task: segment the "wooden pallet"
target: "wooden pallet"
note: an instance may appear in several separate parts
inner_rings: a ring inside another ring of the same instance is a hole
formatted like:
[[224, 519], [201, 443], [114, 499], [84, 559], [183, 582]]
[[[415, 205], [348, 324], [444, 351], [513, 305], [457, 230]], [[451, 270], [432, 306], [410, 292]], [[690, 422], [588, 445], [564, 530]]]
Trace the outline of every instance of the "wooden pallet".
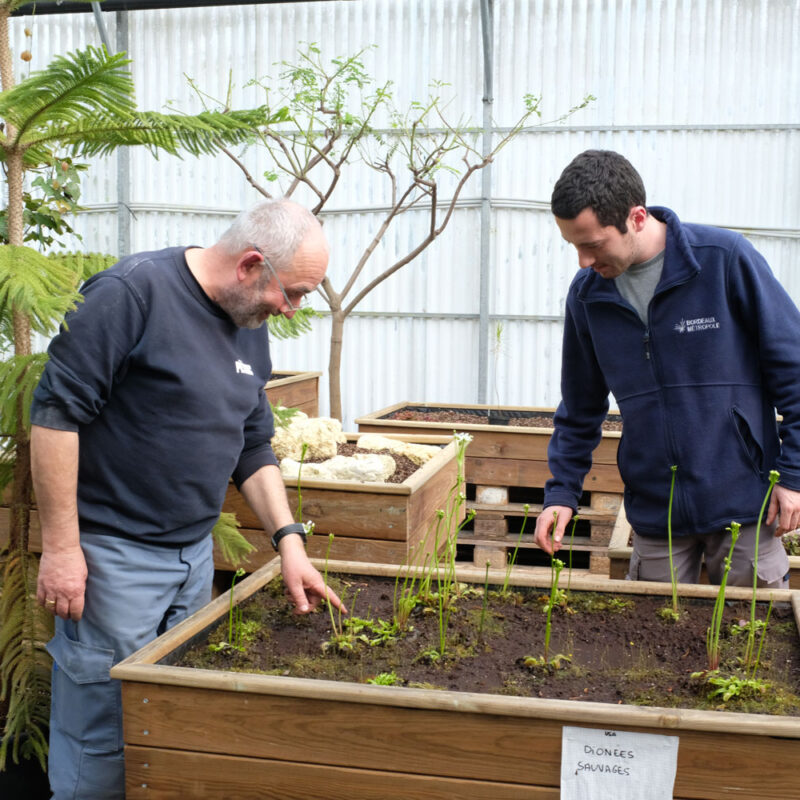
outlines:
[[[522, 550], [537, 548], [533, 541], [536, 519], [543, 511], [541, 503], [509, 502], [509, 487], [477, 485], [475, 489], [475, 499], [467, 502], [467, 509], [475, 512], [471, 530], [461, 530], [458, 543], [462, 551], [472, 546], [472, 561], [475, 566], [484, 567], [488, 562], [492, 568], [504, 568], [515, 548]], [[579, 507], [579, 517], [572, 543], [573, 554], [589, 553], [588, 572], [608, 575], [609, 567], [607, 549], [622, 500], [622, 494], [605, 492], [588, 492], [588, 505]], [[528, 508], [524, 531], [520, 536], [521, 522], [526, 513], [526, 504]], [[567, 554], [566, 541], [561, 553]]]

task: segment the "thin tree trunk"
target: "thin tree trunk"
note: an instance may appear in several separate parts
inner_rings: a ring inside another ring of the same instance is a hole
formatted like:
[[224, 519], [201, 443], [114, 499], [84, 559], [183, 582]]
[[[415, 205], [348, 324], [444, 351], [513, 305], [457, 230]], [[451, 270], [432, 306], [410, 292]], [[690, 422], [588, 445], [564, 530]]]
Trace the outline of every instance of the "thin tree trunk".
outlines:
[[[25, 416], [21, 398], [17, 403], [17, 429], [14, 434], [15, 446], [15, 461], [9, 525], [9, 546], [11, 551], [18, 550], [25, 552], [28, 546], [31, 502], [30, 444], [28, 434], [22, 423]], [[6, 150], [6, 160], [8, 195], [8, 209], [7, 213], [8, 239], [10, 245], [21, 246], [24, 240], [23, 161], [22, 150]], [[8, 22], [8, 9], [4, 6], [0, 11], [0, 76], [3, 92], [11, 89], [15, 84], [9, 39]], [[15, 356], [26, 356], [31, 354], [31, 337], [30, 322], [24, 314], [14, 310], [12, 314]], [[17, 133], [12, 126], [6, 125], [6, 141], [11, 142]]]
[[328, 371], [330, 416], [342, 420], [341, 379], [341, 364], [343, 332], [346, 315], [340, 307], [332, 311], [329, 363]]

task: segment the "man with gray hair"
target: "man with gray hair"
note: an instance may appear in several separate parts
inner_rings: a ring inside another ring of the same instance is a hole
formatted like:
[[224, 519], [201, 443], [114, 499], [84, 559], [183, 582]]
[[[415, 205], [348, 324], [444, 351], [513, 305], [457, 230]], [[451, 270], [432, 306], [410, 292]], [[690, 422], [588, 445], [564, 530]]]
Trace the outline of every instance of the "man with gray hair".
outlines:
[[272, 372], [265, 319], [271, 315], [293, 316], [303, 298], [324, 279], [329, 251], [321, 226], [310, 212], [290, 200], [267, 201], [240, 215], [218, 242], [208, 248], [176, 247], [131, 255], [85, 283], [82, 302], [50, 345], [49, 359], [32, 404], [31, 458], [43, 543], [37, 590], [38, 601], [56, 616], [56, 632], [48, 647], [53, 659], [49, 776], [54, 798], [121, 798], [125, 797], [120, 685], [109, 678], [109, 668], [210, 601], [213, 570], [211, 530], [218, 517], [231, 476], [259, 518], [281, 557], [283, 579], [298, 613], [307, 613], [326, 596], [339, 609], [342, 605], [306, 556], [303, 526], [294, 522], [270, 441], [275, 427], [263, 387]]

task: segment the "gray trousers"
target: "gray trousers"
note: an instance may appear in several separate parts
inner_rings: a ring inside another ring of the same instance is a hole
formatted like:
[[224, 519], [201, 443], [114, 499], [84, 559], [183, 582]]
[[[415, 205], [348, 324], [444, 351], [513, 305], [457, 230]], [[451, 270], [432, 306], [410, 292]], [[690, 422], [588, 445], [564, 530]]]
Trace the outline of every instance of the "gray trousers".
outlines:
[[120, 683], [109, 678], [110, 668], [210, 601], [213, 572], [212, 537], [182, 548], [156, 547], [109, 536], [83, 534], [80, 541], [88, 567], [84, 615], [78, 622], [56, 619], [55, 637], [46, 646], [53, 658], [49, 764], [48, 769], [53, 800], [121, 800], [125, 797], [121, 694]]
[[[678, 583], [698, 583], [702, 567], [705, 563], [711, 584], [719, 585], [723, 574], [724, 560], [730, 551], [731, 533], [727, 530], [709, 534], [673, 537], [673, 564], [676, 570]], [[670, 582], [669, 552], [667, 538], [644, 537], [634, 532], [633, 549], [627, 579]], [[762, 524], [759, 536], [757, 571], [759, 588], [788, 588], [789, 561], [780, 537], [775, 537], [775, 525], [769, 526]], [[742, 525], [733, 554], [727, 585], [752, 587], [757, 524]]]

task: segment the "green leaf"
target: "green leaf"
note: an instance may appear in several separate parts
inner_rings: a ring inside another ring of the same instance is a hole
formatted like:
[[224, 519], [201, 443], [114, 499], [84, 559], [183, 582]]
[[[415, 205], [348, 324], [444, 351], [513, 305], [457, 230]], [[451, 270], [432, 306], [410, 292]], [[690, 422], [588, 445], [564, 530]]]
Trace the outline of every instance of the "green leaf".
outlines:
[[308, 332], [312, 329], [312, 319], [323, 316], [310, 307], [304, 307], [297, 310], [291, 319], [281, 315], [268, 317], [268, 325], [270, 336], [278, 340], [283, 340], [297, 338], [301, 335]]
[[44, 126], [68, 126], [78, 124], [82, 120], [99, 116], [123, 118], [130, 116], [135, 108], [133, 81], [127, 66], [130, 62], [124, 53], [109, 55], [105, 49], [89, 46], [84, 50], [56, 57], [43, 69], [35, 72], [11, 89], [0, 94], [0, 117], [17, 128], [16, 143], [25, 144], [32, 133]]
[[46, 257], [29, 247], [6, 245], [0, 249], [0, 315], [5, 315], [12, 309], [29, 317], [33, 329], [45, 335], [52, 333], [67, 311], [75, 307], [81, 296], [76, 290], [77, 278], [70, 268]]
[[4, 361], [0, 361], [0, 433], [11, 437], [18, 431], [18, 399], [23, 410], [22, 424], [26, 431], [30, 429], [29, 412], [34, 390], [38, 384], [47, 360], [47, 353], [38, 353], [25, 356], [13, 356]]
[[219, 548], [225, 560], [235, 566], [248, 561], [248, 555], [256, 549], [239, 531], [239, 524], [235, 513], [223, 512], [212, 530], [212, 538]]

